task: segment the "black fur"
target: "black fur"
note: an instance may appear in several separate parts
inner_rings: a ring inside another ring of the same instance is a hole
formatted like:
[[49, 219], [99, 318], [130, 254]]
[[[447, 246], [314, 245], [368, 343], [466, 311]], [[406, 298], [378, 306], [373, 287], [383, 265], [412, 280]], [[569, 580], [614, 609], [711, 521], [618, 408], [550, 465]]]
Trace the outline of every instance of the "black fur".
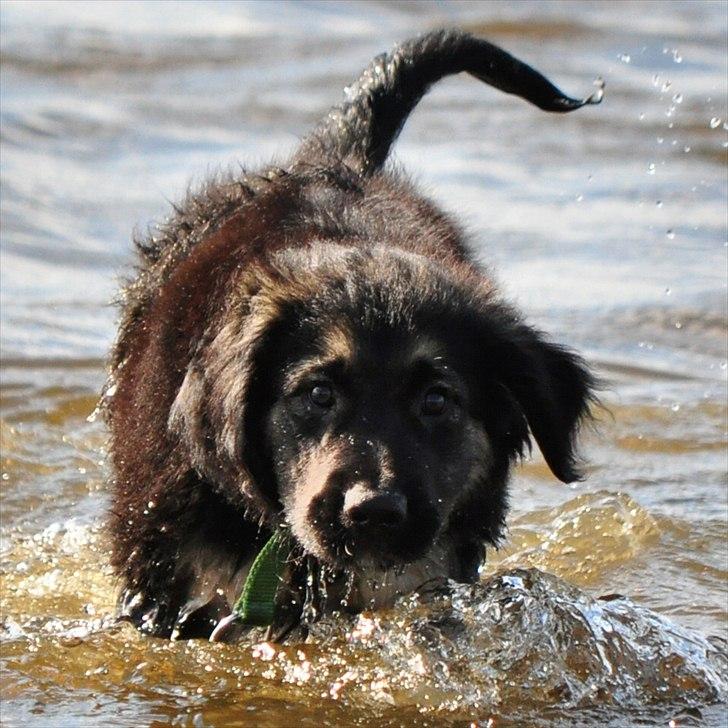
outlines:
[[[509, 466], [530, 447], [531, 432], [555, 475], [566, 482], [579, 477], [574, 446], [579, 424], [588, 413], [593, 379], [578, 356], [548, 341], [499, 298], [488, 278], [473, 260], [459, 228], [398, 175], [382, 168], [390, 147], [408, 115], [433, 81], [461, 70], [550, 111], [569, 111], [591, 102], [568, 99], [537, 72], [492, 45], [457, 31], [441, 31], [410, 41], [376, 60], [285, 167], [214, 180], [175, 209], [173, 216], [147, 239], [138, 241], [140, 270], [123, 291], [122, 319], [106, 394], [115, 482], [110, 522], [114, 566], [123, 583], [121, 615], [152, 635], [182, 637], [208, 636], [240, 592], [251, 560], [275, 528], [289, 529], [294, 545], [280, 602], [282, 621], [296, 622], [315, 600], [322, 609], [379, 607], [431, 578], [475, 579], [486, 545], [499, 543], [507, 508]], [[326, 594], [311, 594], [311, 583], [328, 583]]]

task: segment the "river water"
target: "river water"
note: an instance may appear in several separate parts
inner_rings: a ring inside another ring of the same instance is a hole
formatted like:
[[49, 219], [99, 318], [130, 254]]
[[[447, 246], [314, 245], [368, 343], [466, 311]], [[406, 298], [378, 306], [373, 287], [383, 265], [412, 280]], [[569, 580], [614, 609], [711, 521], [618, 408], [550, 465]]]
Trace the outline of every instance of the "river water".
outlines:
[[[727, 59], [728, 5], [724, 2], [369, 2], [2, 2], [2, 31], [2, 300], [2, 538], [0, 598], [3, 726], [669, 725], [726, 725], [728, 499], [726, 479]], [[396, 158], [448, 210], [465, 221], [476, 247], [510, 297], [553, 337], [582, 351], [606, 382], [599, 422], [584, 438], [590, 477], [574, 487], [555, 482], [537, 455], [516, 472], [508, 543], [489, 558], [481, 584], [403, 600], [390, 612], [321, 621], [305, 644], [229, 646], [155, 641], [112, 623], [116, 587], [108, 570], [103, 516], [107, 501], [103, 424], [93, 416], [116, 319], [111, 299], [132, 262], [130, 232], [161, 218], [188, 185], [216, 169], [284, 157], [374, 54], [413, 34], [444, 25], [459, 25], [504, 46], [545, 73], [570, 95], [587, 95], [596, 76], [606, 79], [605, 102], [564, 117], [550, 116], [463, 76], [440, 83], [416, 110], [396, 148]]]

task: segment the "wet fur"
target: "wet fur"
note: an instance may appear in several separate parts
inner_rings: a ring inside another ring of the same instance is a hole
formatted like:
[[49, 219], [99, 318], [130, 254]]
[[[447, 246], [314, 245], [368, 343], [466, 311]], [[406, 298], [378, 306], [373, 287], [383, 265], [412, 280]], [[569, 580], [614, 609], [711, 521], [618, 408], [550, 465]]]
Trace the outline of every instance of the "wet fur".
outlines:
[[[137, 244], [140, 255], [137, 276], [123, 290], [122, 318], [105, 396], [115, 490], [110, 516], [112, 563], [123, 584], [120, 613], [144, 631], [158, 636], [205, 637], [236, 600], [252, 559], [276, 527], [290, 528], [297, 544], [290, 561], [286, 619], [296, 621], [315, 598], [322, 609], [379, 607], [435, 578], [475, 579], [487, 544], [497, 544], [505, 524], [509, 467], [529, 448], [531, 432], [555, 475], [566, 482], [579, 477], [573, 445], [580, 421], [587, 415], [593, 380], [581, 360], [528, 326], [499, 296], [471, 254], [461, 230], [398, 173], [383, 167], [384, 158], [408, 113], [433, 80], [452, 72], [462, 50], [500, 51], [463, 33], [443, 32], [414, 41], [384, 59], [386, 85], [380, 96], [389, 104], [399, 82], [414, 92], [398, 96], [402, 109], [382, 108], [364, 74], [350, 101], [337, 108], [285, 167], [213, 180], [182, 203], [167, 222]], [[341, 369], [337, 376], [363, 382], [350, 419], [343, 416], [323, 435], [295, 432], [288, 409], [299, 367], [328, 364]], [[390, 389], [424, 362], [445, 360], [459, 393], [458, 410], [437, 432], [394, 407], [378, 406], [365, 393]], [[346, 491], [362, 481], [367, 488], [394, 488], [408, 496], [408, 520], [395, 539], [351, 555], [339, 510]], [[419, 84], [401, 74], [417, 74], [418, 64], [401, 64], [402, 54], [431, 63]], [[324, 596], [306, 594], [306, 575], [319, 570]]]

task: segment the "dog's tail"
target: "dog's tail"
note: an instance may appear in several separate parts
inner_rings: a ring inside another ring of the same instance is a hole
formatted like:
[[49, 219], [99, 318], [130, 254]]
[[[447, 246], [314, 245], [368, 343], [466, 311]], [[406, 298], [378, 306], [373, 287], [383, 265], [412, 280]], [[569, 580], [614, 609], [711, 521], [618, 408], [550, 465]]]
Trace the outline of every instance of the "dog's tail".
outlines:
[[603, 84], [599, 79], [597, 90], [588, 98], [577, 100], [566, 96], [537, 71], [496, 46], [459, 30], [439, 30], [402, 43], [390, 53], [375, 57], [356, 82], [345, 90], [345, 101], [332, 109], [320, 126], [305, 140], [296, 156], [297, 161], [302, 164], [340, 160], [362, 174], [369, 174], [382, 166], [406, 119], [432, 84], [446, 76], [464, 71], [504, 92], [517, 95], [546, 111], [567, 112], [601, 101]]

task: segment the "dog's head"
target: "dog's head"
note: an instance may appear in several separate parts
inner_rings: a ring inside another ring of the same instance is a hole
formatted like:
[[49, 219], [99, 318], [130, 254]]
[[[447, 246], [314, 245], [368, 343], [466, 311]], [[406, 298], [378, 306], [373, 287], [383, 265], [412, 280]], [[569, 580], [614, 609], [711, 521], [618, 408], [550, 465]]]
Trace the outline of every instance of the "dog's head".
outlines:
[[249, 278], [191, 364], [171, 412], [170, 423], [190, 452], [195, 466], [232, 498], [241, 499], [271, 522], [286, 522], [304, 551], [331, 565], [347, 568], [366, 563], [386, 567], [422, 558], [444, 537], [455, 543], [498, 542], [507, 506], [506, 485], [509, 464], [528, 448], [530, 429], [554, 474], [564, 481], [576, 479], [574, 439], [580, 420], [588, 412], [591, 378], [577, 356], [546, 342], [497, 299], [482, 278], [462, 265], [444, 270], [425, 258], [381, 247], [365, 250], [322, 244], [306, 249], [279, 253], [274, 266]]

